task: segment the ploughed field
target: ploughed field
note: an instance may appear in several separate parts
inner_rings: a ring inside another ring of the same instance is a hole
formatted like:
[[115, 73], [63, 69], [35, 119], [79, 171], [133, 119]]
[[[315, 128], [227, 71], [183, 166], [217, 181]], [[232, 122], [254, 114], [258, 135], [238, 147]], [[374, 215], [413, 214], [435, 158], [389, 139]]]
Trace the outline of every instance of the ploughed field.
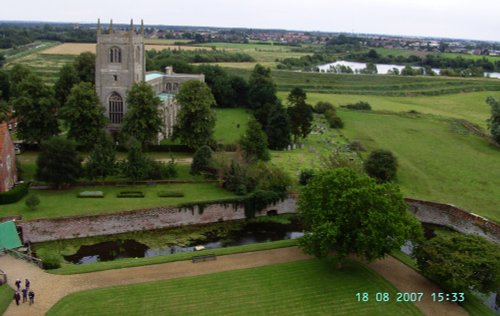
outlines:
[[388, 302], [376, 302], [374, 297], [368, 302], [359, 302], [355, 293], [362, 292], [388, 292], [395, 299], [395, 290], [387, 281], [361, 265], [353, 262], [348, 263], [346, 267], [340, 270], [335, 269], [333, 265], [315, 259], [241, 270], [236, 270], [200, 276], [87, 291], [72, 294], [64, 298], [49, 311], [48, 315], [217, 315], [324, 315], [328, 314], [343, 315], [422, 315], [412, 303], [397, 302], [393, 299]]

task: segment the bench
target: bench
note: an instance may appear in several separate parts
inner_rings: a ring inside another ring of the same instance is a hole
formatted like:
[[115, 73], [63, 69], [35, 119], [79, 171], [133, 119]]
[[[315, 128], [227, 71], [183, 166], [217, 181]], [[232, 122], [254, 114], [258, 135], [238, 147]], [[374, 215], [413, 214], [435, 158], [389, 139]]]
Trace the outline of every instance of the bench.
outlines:
[[192, 259], [192, 263], [202, 262], [207, 261], [216, 260], [216, 255], [214, 254], [206, 254], [208, 255], [193, 256]]

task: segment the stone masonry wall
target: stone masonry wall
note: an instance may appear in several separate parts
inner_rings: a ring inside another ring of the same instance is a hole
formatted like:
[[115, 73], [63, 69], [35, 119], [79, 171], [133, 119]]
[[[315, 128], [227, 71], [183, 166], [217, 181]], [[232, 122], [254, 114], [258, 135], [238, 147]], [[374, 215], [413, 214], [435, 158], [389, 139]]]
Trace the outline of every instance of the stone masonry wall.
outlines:
[[[245, 219], [244, 206], [233, 203], [217, 204], [205, 206], [202, 212], [197, 206], [189, 208], [162, 207], [103, 215], [34, 220], [16, 223], [22, 228], [24, 241], [36, 242], [115, 234], [135, 231], [159, 229], [192, 224], [199, 224], [230, 220]], [[295, 199], [290, 198], [270, 206], [260, 212], [255, 216], [266, 216], [268, 211], [274, 211], [279, 214], [294, 212], [296, 208]]]

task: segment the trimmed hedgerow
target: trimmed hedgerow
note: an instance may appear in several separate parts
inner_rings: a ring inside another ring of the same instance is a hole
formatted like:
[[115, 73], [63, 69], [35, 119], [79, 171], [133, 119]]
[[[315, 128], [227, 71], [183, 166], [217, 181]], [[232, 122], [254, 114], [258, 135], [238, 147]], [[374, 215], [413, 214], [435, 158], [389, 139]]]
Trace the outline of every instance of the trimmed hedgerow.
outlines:
[[9, 204], [14, 203], [20, 200], [25, 196], [27, 195], [28, 191], [28, 184], [26, 183], [19, 183], [12, 189], [6, 192], [4, 192], [0, 193], [0, 204]]

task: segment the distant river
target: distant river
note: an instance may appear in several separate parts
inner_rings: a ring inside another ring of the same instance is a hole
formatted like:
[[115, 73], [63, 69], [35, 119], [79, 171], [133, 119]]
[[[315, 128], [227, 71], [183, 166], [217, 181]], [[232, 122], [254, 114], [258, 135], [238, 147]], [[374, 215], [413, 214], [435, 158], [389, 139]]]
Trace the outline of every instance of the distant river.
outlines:
[[[337, 62], [320, 65], [318, 67], [320, 72], [328, 72], [332, 66], [334, 67], [340, 65], [347, 66], [351, 68], [354, 72], [359, 71], [366, 68], [366, 63], [347, 61], [337, 61]], [[405, 66], [392, 64], [375, 64], [377, 68], [379, 74], [388, 74], [388, 72], [394, 68], [396, 68], [400, 71], [405, 68]], [[484, 77], [499, 78], [500, 80], [500, 73], [496, 72], [486, 72]], [[440, 73], [440, 69], [436, 68], [431, 69], [438, 74]], [[415, 66], [411, 68], [417, 69], [422, 68]]]

